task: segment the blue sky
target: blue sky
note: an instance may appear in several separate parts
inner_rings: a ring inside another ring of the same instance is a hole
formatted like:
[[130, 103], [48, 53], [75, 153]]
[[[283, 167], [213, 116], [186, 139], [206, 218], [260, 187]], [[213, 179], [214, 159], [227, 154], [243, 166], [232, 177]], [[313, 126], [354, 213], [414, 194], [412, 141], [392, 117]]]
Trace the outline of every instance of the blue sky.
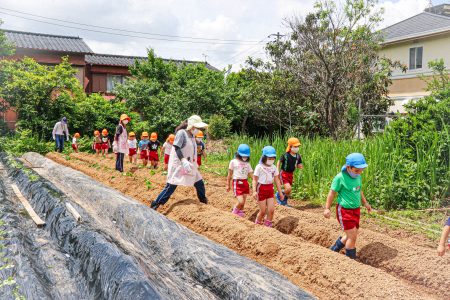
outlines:
[[[64, 27], [28, 20], [35, 19], [48, 22], [101, 31], [116, 32], [111, 30], [89, 27], [36, 17], [42, 16], [80, 23], [150, 33], [178, 36], [227, 40], [266, 41], [269, 34], [286, 32], [287, 28], [283, 24], [284, 19], [293, 15], [303, 15], [312, 10], [314, 0], [164, 0], [32, 0], [2, 0], [0, 4], [0, 18], [5, 22], [1, 28], [45, 33], [78, 36], [82, 37], [95, 52], [128, 55], [145, 55], [148, 47], [154, 48], [159, 57], [195, 60], [206, 60], [220, 69], [231, 63], [236, 69], [243, 63], [248, 55], [264, 57], [262, 44], [251, 42], [237, 44], [228, 42], [219, 43], [212, 41], [205, 43], [197, 43], [204, 40], [189, 40], [196, 43], [185, 43], [147, 39], [164, 37], [122, 32], [122, 33], [146, 38], [119, 36]], [[379, 2], [379, 7], [385, 7], [385, 18], [381, 26], [384, 27], [395, 23], [419, 13], [429, 4], [429, 0], [387, 0]], [[445, 0], [433, 0], [434, 4], [442, 4]], [[37, 16], [25, 15], [21, 13], [33, 14]]]

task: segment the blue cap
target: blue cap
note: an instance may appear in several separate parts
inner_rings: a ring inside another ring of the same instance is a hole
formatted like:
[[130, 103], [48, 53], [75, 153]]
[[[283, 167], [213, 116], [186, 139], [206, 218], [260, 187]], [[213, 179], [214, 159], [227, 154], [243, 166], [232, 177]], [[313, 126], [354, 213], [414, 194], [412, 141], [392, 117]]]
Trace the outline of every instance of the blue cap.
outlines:
[[237, 153], [241, 156], [244, 157], [249, 157], [250, 155], [250, 147], [246, 144], [240, 144], [238, 147]]
[[364, 157], [361, 153], [350, 153], [346, 158], [346, 165], [341, 169], [344, 170], [348, 166], [357, 168], [361, 169], [369, 167], [368, 166]]
[[63, 123], [67, 123], [67, 118], [65, 117], [63, 117], [62, 120]]
[[270, 146], [265, 146], [262, 151], [262, 155], [268, 157], [276, 157], [277, 155], [276, 156], [276, 151], [274, 147]]

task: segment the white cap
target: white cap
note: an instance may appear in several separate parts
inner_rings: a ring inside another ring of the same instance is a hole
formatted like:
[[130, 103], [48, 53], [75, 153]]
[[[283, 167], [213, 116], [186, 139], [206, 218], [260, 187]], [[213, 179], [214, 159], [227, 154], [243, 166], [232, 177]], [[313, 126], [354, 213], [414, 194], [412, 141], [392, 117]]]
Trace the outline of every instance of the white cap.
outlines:
[[199, 129], [208, 127], [208, 124], [204, 123], [201, 118], [201, 117], [197, 115], [194, 115], [188, 118], [188, 124], [187, 129], [189, 130], [193, 128], [194, 127]]

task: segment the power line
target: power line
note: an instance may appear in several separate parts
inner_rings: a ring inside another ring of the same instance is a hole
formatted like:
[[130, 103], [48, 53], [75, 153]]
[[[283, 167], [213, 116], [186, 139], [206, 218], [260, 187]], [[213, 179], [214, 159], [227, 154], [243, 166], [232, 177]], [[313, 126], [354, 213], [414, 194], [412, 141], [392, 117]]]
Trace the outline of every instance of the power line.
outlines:
[[[227, 60], [229, 62], [226, 62], [223, 60], [220, 62], [224, 64], [224, 66], [231, 64], [234, 64], [237, 61], [233, 59], [238, 57], [245, 53], [246, 53], [253, 50], [255, 47], [260, 46], [259, 44], [243, 50], [234, 55]], [[270, 37], [271, 36], [267, 36], [259, 41], [259, 43], [261, 43], [265, 41], [266, 39]], [[259, 51], [260, 51], [260, 49], [256, 50]], [[231, 60], [231, 63], [230, 62]]]
[[[259, 43], [256, 41], [247, 40], [229, 39], [205, 38], [186, 36], [171, 35], [155, 33], [143, 32], [117, 28], [94, 25], [76, 22], [55, 18], [47, 17], [39, 15], [23, 12], [2, 7], [0, 9], [14, 12], [25, 15], [66, 23], [84, 26], [97, 28], [139, 34], [156, 36], [172, 38], [176, 38], [196, 40], [202, 41], [203, 43], [207, 43], [204, 41], [212, 41], [225, 42], [228, 44], [252, 44]], [[67, 27], [68, 26], [47, 22], [41, 20], [31, 19], [28, 18], [28, 20], [45, 23], [58, 26], [63, 26]], [[14, 15], [3, 12], [0, 12], [7, 15], [27, 19], [26, 17]], [[169, 41], [190, 42], [194, 41], [187, 41], [171, 40]], [[89, 30], [85, 29], [74, 27], [68, 27], [72, 28], [84, 30]], [[167, 40], [165, 39], [157, 39], [160, 40]], [[99, 30], [94, 32], [100, 32]], [[135, 35], [131, 37], [136, 37]]]

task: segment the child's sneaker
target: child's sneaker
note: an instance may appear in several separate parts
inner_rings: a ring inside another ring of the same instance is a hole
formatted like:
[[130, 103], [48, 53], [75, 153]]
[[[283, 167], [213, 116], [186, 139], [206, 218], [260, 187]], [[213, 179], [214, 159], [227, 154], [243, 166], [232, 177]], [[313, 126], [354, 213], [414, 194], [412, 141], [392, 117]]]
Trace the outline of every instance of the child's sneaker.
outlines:
[[278, 191], [276, 194], [277, 203], [280, 205], [285, 206], [289, 205], [288, 204], [287, 201], [288, 199], [285, 195], [285, 197], [283, 201], [281, 201], [280, 196]]
[[272, 221], [266, 220], [264, 221], [264, 225], [268, 227], [272, 227], [273, 225]]
[[262, 223], [264, 222], [261, 222], [256, 219], [255, 220], [255, 224], [260, 225], [264, 224]]
[[232, 211], [232, 213], [240, 217], [244, 217], [244, 212], [238, 209], [236, 208], [238, 207], [234, 207]]

